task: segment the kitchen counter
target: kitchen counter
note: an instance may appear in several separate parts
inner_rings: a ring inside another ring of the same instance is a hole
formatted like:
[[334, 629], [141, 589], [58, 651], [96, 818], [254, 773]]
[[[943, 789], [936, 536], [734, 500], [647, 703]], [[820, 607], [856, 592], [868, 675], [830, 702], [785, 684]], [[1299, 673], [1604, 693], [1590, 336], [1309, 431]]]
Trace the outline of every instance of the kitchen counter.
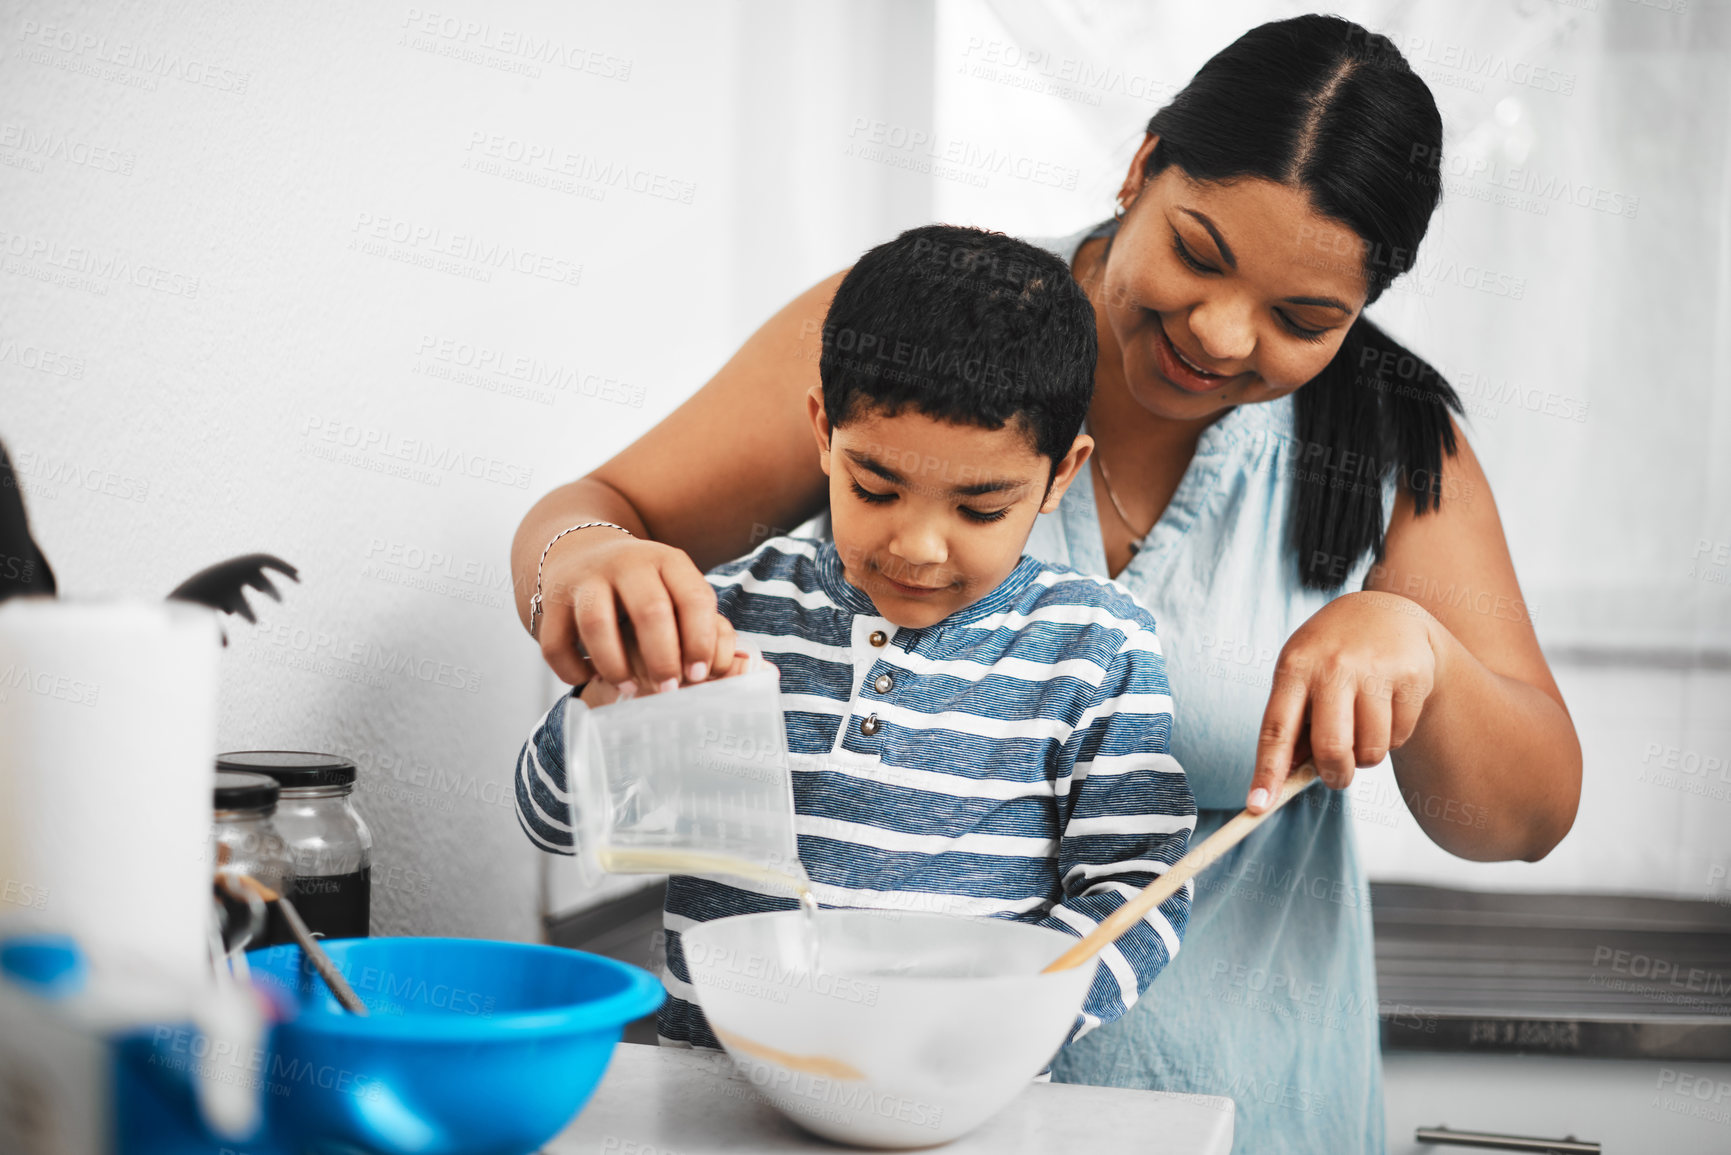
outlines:
[[[832, 1153], [847, 1149], [804, 1132], [763, 1101], [723, 1054], [621, 1043], [591, 1102], [567, 1130], [547, 1145], [543, 1155], [719, 1155], [723, 1153]], [[1111, 1155], [1146, 1152], [1156, 1136], [1160, 1150], [1175, 1155], [1229, 1155], [1235, 1112], [1230, 1098], [1034, 1082], [1003, 1111], [974, 1132], [940, 1149], [947, 1155]]]

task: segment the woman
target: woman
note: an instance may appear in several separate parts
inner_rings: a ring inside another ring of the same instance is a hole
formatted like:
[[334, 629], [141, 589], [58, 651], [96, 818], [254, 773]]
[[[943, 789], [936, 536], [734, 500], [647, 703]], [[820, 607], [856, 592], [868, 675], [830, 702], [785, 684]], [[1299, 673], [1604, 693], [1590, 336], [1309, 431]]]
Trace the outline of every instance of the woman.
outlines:
[[[1398, 788], [1427, 836], [1458, 856], [1484, 860], [1542, 858], [1570, 829], [1579, 798], [1580, 752], [1571, 722], [1530, 627], [1486, 479], [1448, 412], [1459, 404], [1440, 378], [1361, 315], [1412, 262], [1439, 196], [1440, 120], [1431, 95], [1388, 40], [1339, 19], [1311, 15], [1258, 27], [1216, 56], [1152, 122], [1122, 185], [1116, 219], [1053, 245], [1095, 302], [1101, 349], [1087, 429], [1097, 441], [1091, 469], [1038, 524], [1028, 552], [1124, 581], [1158, 617], [1178, 709], [1173, 748], [1192, 779], [1202, 839], [1242, 805], [1261, 810], [1293, 764], [1310, 756], [1334, 790], [1391, 755]], [[1068, 1047], [1055, 1065], [1059, 1079], [1232, 1095], [1241, 1151], [1382, 1151], [1384, 1136], [1370, 916], [1351, 823], [1338, 795], [1314, 792], [1260, 829], [1200, 881], [1183, 951], [1128, 1017]], [[815, 381], [822, 320], [836, 277], [788, 304], [686, 405], [593, 474], [547, 495], [522, 522], [512, 553], [524, 622], [539, 578], [541, 651], [561, 677], [660, 688], [706, 677], [731, 645], [701, 571], [820, 511], [826, 494], [799, 400]]]

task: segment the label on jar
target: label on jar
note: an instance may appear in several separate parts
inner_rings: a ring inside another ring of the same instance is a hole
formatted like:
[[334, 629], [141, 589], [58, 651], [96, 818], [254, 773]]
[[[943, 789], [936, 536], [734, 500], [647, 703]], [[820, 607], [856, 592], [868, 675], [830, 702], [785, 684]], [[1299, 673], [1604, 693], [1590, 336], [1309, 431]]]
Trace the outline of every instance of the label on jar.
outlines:
[[349, 874], [298, 877], [288, 886], [288, 894], [301, 918], [315, 936], [330, 939], [366, 937], [369, 932], [370, 900], [370, 867]]

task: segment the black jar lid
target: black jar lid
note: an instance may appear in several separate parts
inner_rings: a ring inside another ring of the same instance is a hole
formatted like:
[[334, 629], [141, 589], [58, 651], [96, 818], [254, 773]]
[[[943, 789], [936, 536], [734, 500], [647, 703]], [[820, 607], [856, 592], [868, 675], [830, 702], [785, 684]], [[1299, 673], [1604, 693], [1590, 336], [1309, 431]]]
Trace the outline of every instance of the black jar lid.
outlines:
[[214, 808], [219, 811], [274, 810], [278, 800], [279, 786], [274, 780], [261, 774], [220, 771], [215, 775]]
[[356, 781], [357, 767], [351, 760], [332, 754], [298, 751], [261, 750], [257, 751], [238, 751], [220, 754], [216, 763], [218, 771], [230, 771], [269, 775], [285, 790], [344, 786], [350, 786]]

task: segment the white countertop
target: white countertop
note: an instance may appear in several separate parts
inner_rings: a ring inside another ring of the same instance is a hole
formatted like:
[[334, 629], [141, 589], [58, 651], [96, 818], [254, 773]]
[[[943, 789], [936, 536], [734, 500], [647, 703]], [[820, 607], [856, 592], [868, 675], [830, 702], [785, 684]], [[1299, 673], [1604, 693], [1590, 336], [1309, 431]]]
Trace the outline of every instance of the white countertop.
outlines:
[[[590, 1103], [567, 1130], [548, 1144], [543, 1155], [718, 1155], [722, 1153], [833, 1153], [847, 1149], [802, 1131], [763, 1101], [723, 1054], [621, 1043]], [[1064, 1084], [1032, 1083], [1005, 1110], [972, 1133], [942, 1148], [946, 1155], [1112, 1155], [1148, 1152], [1152, 1140], [1168, 1155], [1229, 1155], [1235, 1109], [1228, 1098]]]

